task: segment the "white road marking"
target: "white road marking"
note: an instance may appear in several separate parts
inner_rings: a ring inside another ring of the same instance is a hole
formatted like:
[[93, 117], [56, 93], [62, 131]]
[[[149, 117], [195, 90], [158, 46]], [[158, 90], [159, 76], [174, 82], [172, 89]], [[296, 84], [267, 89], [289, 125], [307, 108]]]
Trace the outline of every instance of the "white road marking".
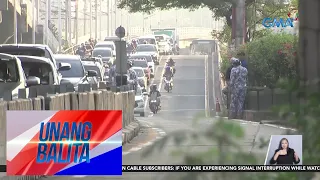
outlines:
[[[162, 76], [164, 73], [165, 69], [165, 65], [164, 64], [162, 71], [160, 75], [160, 81], [158, 87], [158, 91], [160, 91], [162, 86], [163, 80]], [[169, 55], [166, 61], [168, 61], [169, 60], [171, 56]]]
[[[158, 70], [160, 64], [163, 59], [163, 56], [161, 56], [159, 60], [159, 64], [156, 68], [154, 74], [155, 75], [157, 74], [155, 73], [159, 71]], [[148, 100], [149, 98], [147, 95], [146, 97], [144, 107], [145, 112], [148, 104]], [[154, 78], [151, 80], [150, 85], [152, 85], [155, 79], [155, 77], [154, 75]], [[148, 93], [150, 90], [150, 88], [148, 88], [147, 91]]]

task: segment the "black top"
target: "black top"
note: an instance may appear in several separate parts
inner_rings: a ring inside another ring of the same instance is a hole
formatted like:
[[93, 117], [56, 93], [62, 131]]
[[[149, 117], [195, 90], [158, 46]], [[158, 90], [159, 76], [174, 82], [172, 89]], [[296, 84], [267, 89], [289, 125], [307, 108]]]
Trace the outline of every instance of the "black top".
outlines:
[[230, 81], [231, 69], [232, 71], [233, 66], [231, 66], [227, 69], [226, 74], [226, 81]]
[[[270, 164], [276, 164], [280, 165], [278, 164], [287, 165], [297, 164], [301, 161], [300, 160], [299, 158], [298, 161], [295, 160], [294, 155], [295, 152], [294, 149], [288, 148], [287, 153], [286, 155], [279, 155], [276, 161], [274, 160], [274, 156], [273, 156], [270, 160]], [[277, 149], [274, 154], [275, 155], [277, 152], [281, 150], [282, 149]]]

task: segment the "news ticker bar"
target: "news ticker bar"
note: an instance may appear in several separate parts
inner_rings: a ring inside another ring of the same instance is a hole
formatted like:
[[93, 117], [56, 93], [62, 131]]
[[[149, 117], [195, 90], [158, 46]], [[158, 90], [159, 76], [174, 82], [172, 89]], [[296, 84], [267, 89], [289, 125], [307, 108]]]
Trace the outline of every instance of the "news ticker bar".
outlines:
[[[122, 172], [236, 172], [234, 171], [243, 172], [275, 172], [273, 171], [280, 172], [320, 172], [320, 165], [274, 165], [270, 166], [266, 165], [122, 165]], [[0, 172], [6, 172], [6, 165], [0, 165]]]
[[234, 171], [243, 172], [275, 172], [273, 171], [282, 172], [316, 172], [320, 171], [320, 166], [300, 165], [286, 165], [282, 166], [278, 165], [273, 165], [269, 166], [263, 165], [123, 165], [122, 167], [122, 171], [125, 172], [236, 172]]

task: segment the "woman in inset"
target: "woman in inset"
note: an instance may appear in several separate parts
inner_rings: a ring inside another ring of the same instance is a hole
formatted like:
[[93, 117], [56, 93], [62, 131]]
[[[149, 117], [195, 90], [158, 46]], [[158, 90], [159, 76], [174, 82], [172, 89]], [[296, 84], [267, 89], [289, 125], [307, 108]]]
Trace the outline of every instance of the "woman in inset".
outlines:
[[284, 138], [282, 138], [279, 143], [279, 147], [278, 148], [275, 152], [273, 157], [271, 158], [270, 163], [270, 164], [274, 164], [281, 165], [279, 164], [288, 165], [297, 164], [301, 161], [300, 160], [297, 154], [294, 150], [294, 149], [289, 148], [289, 144], [288, 139]]

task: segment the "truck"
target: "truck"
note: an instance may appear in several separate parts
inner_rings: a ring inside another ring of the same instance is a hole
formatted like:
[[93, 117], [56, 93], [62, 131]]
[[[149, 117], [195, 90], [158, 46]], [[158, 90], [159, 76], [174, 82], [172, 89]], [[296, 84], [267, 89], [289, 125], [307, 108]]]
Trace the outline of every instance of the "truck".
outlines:
[[171, 37], [173, 42], [171, 42], [172, 48], [173, 46], [173, 51], [177, 51], [175, 52], [179, 51], [175, 49], [176, 44], [175, 43], [176, 41], [178, 45], [179, 43], [179, 38], [177, 34], [177, 29], [175, 28], [154, 28], [152, 29], [151, 30], [153, 35], [166, 35], [170, 37]]
[[178, 41], [177, 29], [175, 28], [154, 28], [152, 29], [151, 30], [153, 35], [160, 35], [164, 34], [170, 36], [173, 40], [174, 41]]

